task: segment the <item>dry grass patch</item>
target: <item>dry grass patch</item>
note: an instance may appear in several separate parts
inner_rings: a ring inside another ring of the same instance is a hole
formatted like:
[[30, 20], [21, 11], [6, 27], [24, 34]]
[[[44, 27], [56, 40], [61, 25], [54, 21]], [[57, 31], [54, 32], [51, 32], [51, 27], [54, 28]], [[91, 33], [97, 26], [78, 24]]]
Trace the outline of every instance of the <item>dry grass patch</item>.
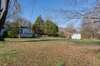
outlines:
[[[15, 42], [6, 42], [5, 47], [2, 48], [5, 49], [13, 50], [15, 51], [7, 52], [11, 54], [9, 55], [12, 55], [12, 52], [16, 52], [15, 53], [16, 56], [12, 57], [12, 56], [11, 57], [16, 59], [11, 59], [11, 61], [9, 64], [9, 60], [6, 60], [4, 64], [0, 66], [5, 66], [6, 63], [6, 66], [97, 66], [96, 62], [96, 58], [94, 52], [91, 51], [90, 53], [90, 50], [83, 48], [77, 46], [66, 42], [67, 41], [63, 42], [65, 41], [44, 41], [42, 42], [17, 42], [19, 43]], [[0, 60], [1, 62], [2, 60], [2, 59]], [[1, 47], [0, 49], [2, 49]], [[98, 66], [100, 66], [99, 64]]]

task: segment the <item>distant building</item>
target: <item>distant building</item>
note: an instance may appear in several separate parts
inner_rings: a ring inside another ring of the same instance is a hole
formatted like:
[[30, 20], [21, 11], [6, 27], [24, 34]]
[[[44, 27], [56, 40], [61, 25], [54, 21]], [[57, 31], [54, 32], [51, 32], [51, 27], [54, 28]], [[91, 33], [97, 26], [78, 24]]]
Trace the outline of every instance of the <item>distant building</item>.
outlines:
[[33, 33], [31, 29], [27, 27], [21, 27], [19, 31], [19, 37], [26, 38], [32, 37], [33, 35]]
[[81, 33], [78, 32], [74, 30], [72, 31], [68, 31], [64, 28], [59, 28], [59, 33], [61, 33], [61, 35], [64, 34], [62, 35], [68, 39], [74, 39], [78, 40], [82, 39]]
[[80, 40], [81, 38], [81, 34], [79, 33], [75, 33], [71, 35], [71, 39], [75, 39]]

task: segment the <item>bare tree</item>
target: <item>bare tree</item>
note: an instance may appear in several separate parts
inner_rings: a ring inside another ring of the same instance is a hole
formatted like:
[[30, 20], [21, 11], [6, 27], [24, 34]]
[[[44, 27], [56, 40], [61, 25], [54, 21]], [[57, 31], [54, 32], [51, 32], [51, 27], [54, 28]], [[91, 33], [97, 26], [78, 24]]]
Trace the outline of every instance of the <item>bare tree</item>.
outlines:
[[100, 32], [99, 27], [100, 29], [100, 0], [97, 0], [96, 5], [96, 6], [92, 8], [92, 9], [87, 11], [84, 15], [82, 25], [82, 31], [81, 29], [83, 37], [86, 38], [86, 36], [89, 40], [89, 38], [93, 39], [97, 38], [97, 35], [100, 35], [100, 34], [97, 34]]
[[[1, 0], [1, 6], [2, 12], [0, 14], [0, 33], [2, 33], [2, 29], [4, 25], [8, 11], [9, 5], [10, 0]], [[0, 39], [4, 40], [3, 39], [2, 35], [1, 34]]]
[[19, 1], [17, 0], [10, 0], [9, 9], [8, 10], [7, 19], [16, 17], [17, 15], [18, 17], [21, 12], [21, 5]]
[[[15, 11], [11, 12], [14, 14], [16, 13], [20, 10], [19, 7], [19, 3], [18, 5], [17, 0], [0, 0], [1, 2], [0, 6], [1, 4], [1, 8], [0, 12], [1, 10], [0, 15], [0, 39], [3, 40], [4, 39], [3, 36], [3, 31], [2, 33], [4, 26], [5, 22], [9, 11], [10, 9], [10, 5], [13, 1], [14, 5], [11, 7], [15, 7]], [[11, 1], [12, 1], [12, 2], [11, 3]]]
[[71, 36], [72, 34], [77, 32], [77, 31], [74, 26], [74, 23], [70, 23], [65, 29], [65, 33], [67, 38], [70, 39], [71, 39]]

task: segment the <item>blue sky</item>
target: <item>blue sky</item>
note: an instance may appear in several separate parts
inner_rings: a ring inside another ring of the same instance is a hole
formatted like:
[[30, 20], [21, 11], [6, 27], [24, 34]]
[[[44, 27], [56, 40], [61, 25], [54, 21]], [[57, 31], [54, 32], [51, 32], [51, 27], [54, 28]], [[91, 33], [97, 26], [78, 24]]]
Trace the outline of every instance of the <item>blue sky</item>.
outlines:
[[76, 0], [19, 0], [22, 5], [22, 9], [21, 16], [22, 16], [28, 19], [29, 21], [30, 19], [32, 23], [35, 21], [38, 16], [43, 16], [41, 17], [45, 20], [48, 19], [52, 19], [55, 23], [61, 27], [66, 27], [70, 22], [74, 23], [77, 28], [80, 24], [81, 20], [82, 19], [76, 19], [70, 20], [67, 18], [67, 14], [63, 13], [64, 12], [67, 10], [71, 11], [72, 10], [81, 11], [83, 12], [89, 9], [94, 6], [95, 6], [96, 0], [77, 0], [77, 3]]

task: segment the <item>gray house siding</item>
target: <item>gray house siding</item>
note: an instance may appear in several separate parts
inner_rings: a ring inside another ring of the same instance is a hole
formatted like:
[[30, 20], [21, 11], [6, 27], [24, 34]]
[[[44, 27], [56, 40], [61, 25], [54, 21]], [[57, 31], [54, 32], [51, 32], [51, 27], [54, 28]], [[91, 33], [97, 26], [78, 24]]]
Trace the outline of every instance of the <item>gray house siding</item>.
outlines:
[[34, 36], [33, 35], [33, 33], [31, 29], [26, 27], [21, 27], [19, 31], [20, 37], [26, 37], [26, 38]]

